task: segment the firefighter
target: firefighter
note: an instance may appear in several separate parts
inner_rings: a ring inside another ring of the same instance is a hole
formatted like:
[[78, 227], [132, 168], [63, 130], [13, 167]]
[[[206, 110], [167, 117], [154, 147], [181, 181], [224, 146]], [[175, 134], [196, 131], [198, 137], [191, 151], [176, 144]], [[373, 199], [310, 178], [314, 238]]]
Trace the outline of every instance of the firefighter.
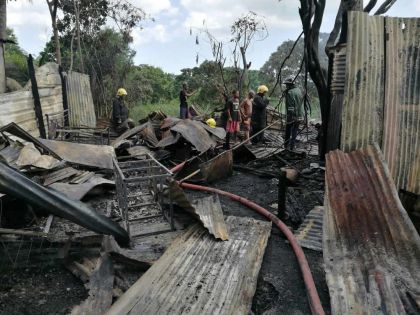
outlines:
[[252, 113], [251, 120], [252, 130], [251, 137], [258, 133], [260, 133], [253, 138], [252, 139], [252, 143], [255, 144], [262, 142], [264, 142], [264, 131], [262, 131], [266, 126], [266, 108], [269, 102], [266, 96], [268, 89], [266, 85], [260, 85], [258, 88], [257, 93], [254, 98], [252, 104]]
[[113, 104], [112, 121], [114, 129], [118, 134], [122, 134], [130, 128], [134, 127], [133, 121], [128, 117], [129, 113], [128, 109], [125, 104], [124, 100], [127, 95], [127, 91], [123, 88], [119, 88], [117, 92], [116, 98], [114, 99]]
[[290, 150], [294, 150], [297, 134], [299, 129], [299, 125], [303, 120], [303, 98], [301, 90], [296, 86], [292, 77], [289, 77], [283, 82], [286, 86], [285, 94], [286, 112], [286, 121], [285, 144], [285, 148], [290, 147]]

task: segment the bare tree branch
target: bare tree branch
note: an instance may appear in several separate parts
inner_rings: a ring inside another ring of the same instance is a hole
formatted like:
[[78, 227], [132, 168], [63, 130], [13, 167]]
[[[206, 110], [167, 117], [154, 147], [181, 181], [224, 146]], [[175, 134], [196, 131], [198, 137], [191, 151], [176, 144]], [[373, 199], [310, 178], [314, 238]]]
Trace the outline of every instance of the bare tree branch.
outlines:
[[370, 12], [374, 7], [377, 3], [377, 0], [370, 0], [368, 4], [365, 6], [364, 11], [365, 12], [370, 13]]
[[378, 15], [386, 13], [392, 6], [396, 1], [397, 0], [386, 0], [378, 9], [374, 14], [374, 15]]
[[[341, 30], [344, 7], [343, 2], [340, 2], [340, 4], [336, 17], [333, 30], [331, 32], [328, 39], [325, 47], [325, 51], [328, 56], [329, 53], [329, 49], [334, 46], [339, 35]], [[375, 1], [377, 0], [372, 0]]]

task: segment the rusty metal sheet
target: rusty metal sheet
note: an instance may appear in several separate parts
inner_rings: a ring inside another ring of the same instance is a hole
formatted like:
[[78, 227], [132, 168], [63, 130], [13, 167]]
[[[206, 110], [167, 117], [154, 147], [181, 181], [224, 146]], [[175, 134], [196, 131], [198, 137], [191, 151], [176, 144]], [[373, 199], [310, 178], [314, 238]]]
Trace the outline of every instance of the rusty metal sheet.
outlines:
[[74, 143], [62, 141], [49, 140], [43, 139], [39, 139], [43, 144], [53, 151], [64, 160], [71, 163], [94, 167], [108, 169], [113, 169], [112, 160], [115, 156], [114, 148], [110, 146], [104, 145], [95, 145]]
[[390, 75], [386, 77], [385, 88], [384, 133], [382, 148], [392, 176], [398, 187], [420, 195], [420, 18], [385, 18], [387, 34], [386, 49], [386, 70]]
[[220, 202], [217, 196], [213, 196], [201, 199], [197, 199], [191, 203], [184, 191], [175, 180], [171, 180], [169, 183], [169, 190], [173, 201], [186, 211], [193, 215], [197, 219], [201, 222], [201, 223], [216, 239], [227, 240], [229, 236], [224, 220], [223, 213]]
[[50, 170], [55, 168], [61, 164], [60, 160], [57, 159], [49, 155], [45, 155], [41, 154], [39, 150], [35, 146], [31, 141], [25, 145], [21, 150], [18, 159], [16, 160], [16, 164], [19, 168], [30, 167], [32, 166], [37, 168], [46, 169]]
[[226, 136], [226, 132], [224, 128], [218, 127], [213, 128], [204, 123], [202, 123], [203, 128], [207, 130], [207, 132], [208, 132], [213, 135], [218, 139], [220, 140], [224, 140]]
[[204, 152], [216, 146], [216, 142], [211, 138], [207, 131], [203, 126], [204, 124], [200, 122], [187, 119], [181, 121], [171, 128], [171, 130], [180, 133], [184, 139], [191, 143], [199, 152]]
[[346, 85], [344, 89], [344, 95], [341, 140], [341, 148], [347, 151], [363, 147], [374, 142], [381, 143], [382, 139], [384, 94], [385, 69], [384, 54], [384, 17], [380, 16], [370, 16], [363, 12], [349, 12], [348, 19], [348, 33], [346, 67]]
[[114, 304], [106, 314], [141, 314], [145, 315], [150, 314], [249, 314], [260, 268], [268, 238], [271, 231], [271, 223], [245, 218], [231, 216], [227, 218], [227, 223], [230, 234], [230, 240], [223, 242], [214, 240], [202, 226], [195, 225], [191, 227], [174, 241], [161, 258], [121, 297]]
[[192, 202], [192, 206], [194, 207], [196, 212], [199, 216], [205, 228], [209, 230], [210, 234], [214, 235], [217, 238], [225, 241], [229, 239], [228, 231], [225, 222], [222, 209], [218, 195], [214, 195], [203, 198], [196, 199]]
[[[392, 176], [398, 188], [420, 194], [420, 64], [420, 18], [399, 18], [372, 16], [362, 12], [350, 12], [348, 19], [348, 33], [346, 69], [346, 81], [344, 93], [341, 138], [341, 148], [346, 151], [364, 147], [375, 142], [381, 146]], [[333, 129], [338, 131], [336, 127], [332, 122]]]
[[323, 242], [326, 277], [331, 299], [332, 314], [418, 314], [420, 307], [420, 237], [399, 200], [395, 186], [379, 148], [375, 145], [349, 153], [336, 150], [329, 153], [326, 157], [327, 166], [326, 173], [326, 197], [323, 227], [324, 235]]
[[228, 150], [220, 154], [208, 161], [200, 164], [200, 172], [204, 181], [209, 183], [231, 176], [233, 173], [233, 155], [232, 150]]
[[126, 140], [136, 135], [140, 135], [142, 139], [146, 141], [146, 143], [155, 148], [158, 143], [152, 124], [149, 120], [148, 122], [145, 123], [128, 130], [122, 134], [116, 139], [111, 143], [112, 147], [117, 148]]
[[331, 99], [330, 110], [328, 127], [327, 142], [327, 151], [338, 149], [340, 144], [340, 137], [342, 122], [342, 115], [346, 74], [346, 64], [347, 48], [346, 44], [341, 44], [331, 49], [330, 53], [333, 55], [333, 64], [331, 77], [331, 87], [330, 85]]
[[57, 182], [50, 184], [49, 187], [53, 189], [62, 193], [68, 197], [73, 200], [80, 200], [82, 199], [95, 188], [99, 186], [108, 186], [113, 187], [115, 186], [115, 182], [99, 177], [95, 177], [90, 179], [90, 181], [85, 183], [79, 184], [73, 184]]
[[294, 233], [297, 240], [300, 246], [306, 248], [322, 252], [323, 225], [323, 216], [324, 210], [322, 206], [317, 206], [309, 212], [305, 218], [303, 223], [300, 225], [298, 230]]
[[71, 127], [87, 127], [96, 128], [96, 119], [90, 83], [90, 79], [88, 75], [71, 71], [65, 75], [69, 113], [69, 122]]

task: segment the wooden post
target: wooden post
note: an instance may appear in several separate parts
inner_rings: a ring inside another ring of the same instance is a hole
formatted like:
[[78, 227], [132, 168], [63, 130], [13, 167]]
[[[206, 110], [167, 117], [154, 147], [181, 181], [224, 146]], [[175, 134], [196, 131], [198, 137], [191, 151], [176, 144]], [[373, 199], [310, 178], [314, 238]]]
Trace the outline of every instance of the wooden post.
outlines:
[[280, 171], [279, 177], [278, 190], [278, 216], [280, 219], [284, 219], [286, 214], [286, 205], [287, 185], [287, 175], [285, 171]]
[[31, 82], [32, 92], [34, 102], [34, 106], [35, 114], [37, 120], [40, 136], [41, 138], [46, 139], [46, 134], [41, 105], [40, 100], [37, 84], [33, 62], [33, 58], [31, 54], [30, 54], [28, 58], [28, 70]]
[[59, 67], [59, 74], [61, 79], [62, 87], [63, 108], [64, 112], [65, 110], [64, 117], [64, 124], [65, 126], [69, 126], [69, 112], [67, 92], [67, 85], [66, 83], [67, 79], [67, 75], [64, 75], [64, 71], [61, 65]]

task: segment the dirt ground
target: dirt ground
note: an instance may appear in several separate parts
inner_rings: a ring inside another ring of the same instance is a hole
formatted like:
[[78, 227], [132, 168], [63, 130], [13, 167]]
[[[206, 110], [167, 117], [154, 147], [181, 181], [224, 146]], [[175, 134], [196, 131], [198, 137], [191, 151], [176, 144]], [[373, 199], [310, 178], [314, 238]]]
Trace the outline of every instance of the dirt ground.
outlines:
[[[87, 296], [87, 292], [81, 281], [59, 264], [47, 267], [37, 267], [20, 270], [0, 276], [0, 314], [68, 314], [74, 306], [81, 303]], [[256, 314], [309, 314], [310, 310], [303, 281], [293, 251], [276, 227], [273, 227], [271, 236], [268, 243], [259, 276], [251, 313]], [[274, 207], [277, 202], [278, 186], [278, 180], [274, 178], [269, 179], [246, 173], [235, 171], [233, 176], [211, 185], [215, 187], [247, 197], [273, 212], [278, 213]], [[322, 253], [309, 250], [305, 250], [326, 314], [330, 313], [328, 289], [326, 285], [323, 264]], [[296, 185], [300, 203], [306, 212], [310, 211], [315, 205], [319, 205], [319, 199], [308, 191], [323, 191], [323, 182], [318, 180], [299, 179]], [[225, 197], [220, 198], [225, 215], [246, 216], [264, 220], [260, 215]], [[268, 171], [277, 172], [282, 163], [273, 159], [261, 163], [257, 162], [246, 165]], [[309, 167], [310, 159], [295, 158], [295, 165], [301, 170]], [[188, 195], [192, 198], [201, 196], [205, 193], [188, 191]]]

